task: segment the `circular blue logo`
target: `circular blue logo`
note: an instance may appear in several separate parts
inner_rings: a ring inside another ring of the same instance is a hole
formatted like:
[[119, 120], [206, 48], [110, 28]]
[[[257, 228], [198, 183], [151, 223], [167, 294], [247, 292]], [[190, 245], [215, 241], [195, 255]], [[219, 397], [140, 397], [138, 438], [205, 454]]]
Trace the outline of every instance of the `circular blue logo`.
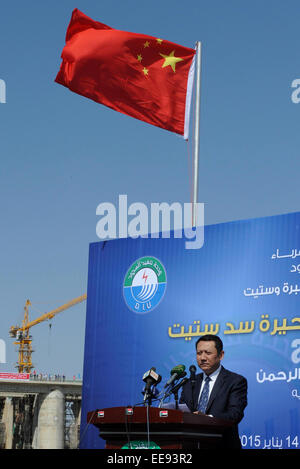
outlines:
[[144, 314], [150, 312], [159, 304], [163, 297], [166, 289], [166, 272], [164, 267], [158, 259], [150, 256], [146, 256], [136, 260], [129, 268], [125, 276], [123, 284], [123, 292], [125, 301], [129, 309], [137, 313]]

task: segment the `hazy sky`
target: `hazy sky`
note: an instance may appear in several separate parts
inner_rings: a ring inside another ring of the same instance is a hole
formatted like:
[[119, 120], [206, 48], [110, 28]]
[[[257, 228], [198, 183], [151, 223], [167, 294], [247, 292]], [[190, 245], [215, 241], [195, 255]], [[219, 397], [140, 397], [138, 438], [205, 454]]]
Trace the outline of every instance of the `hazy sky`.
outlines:
[[[300, 38], [299, 29], [300, 5], [298, 1], [243, 1], [239, 0], [191, 1], [166, 0], [149, 2], [128, 0], [41, 2], [30, 0], [25, 3], [19, 0], [3, 4], [1, 8], [0, 51], [0, 79], [6, 83], [6, 103], [0, 103], [0, 144], [1, 160], [0, 183], [1, 224], [0, 287], [0, 338], [6, 341], [6, 364], [0, 364], [0, 371], [14, 371], [17, 354], [8, 333], [10, 325], [21, 323], [25, 302], [28, 297], [33, 305], [30, 314], [32, 319], [86, 292], [89, 242], [96, 242], [96, 207], [103, 202], [117, 203], [119, 194], [128, 194], [128, 202], [189, 202], [191, 192], [189, 155], [191, 147], [179, 136], [120, 114], [73, 93], [53, 82], [61, 62], [60, 57], [72, 11], [76, 7], [92, 18], [115, 28], [159, 37], [192, 48], [197, 40], [202, 41], [202, 63], [199, 192], [199, 201], [205, 203], [205, 219], [207, 224], [299, 211], [300, 135], [300, 105], [292, 102], [292, 81], [300, 77]], [[50, 324], [44, 323], [32, 328], [34, 354], [33, 359], [37, 371], [68, 374], [82, 373], [85, 320], [85, 302], [60, 314]]]

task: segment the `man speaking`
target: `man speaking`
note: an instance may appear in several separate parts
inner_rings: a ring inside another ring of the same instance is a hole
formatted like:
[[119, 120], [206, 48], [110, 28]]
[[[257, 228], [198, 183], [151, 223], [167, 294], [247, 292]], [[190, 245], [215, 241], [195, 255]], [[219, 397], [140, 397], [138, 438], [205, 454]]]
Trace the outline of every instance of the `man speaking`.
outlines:
[[247, 380], [242, 376], [227, 370], [221, 364], [224, 354], [222, 341], [218, 336], [212, 335], [201, 336], [196, 343], [196, 355], [197, 363], [203, 372], [192, 377], [192, 367], [190, 368], [191, 374], [191, 379], [184, 385], [180, 400], [180, 403], [185, 403], [193, 413], [206, 414], [213, 417], [234, 422], [234, 425], [224, 432], [223, 442], [224, 448], [240, 449], [241, 445], [238, 433], [238, 424], [242, 419], [244, 415], [244, 410], [247, 405]]

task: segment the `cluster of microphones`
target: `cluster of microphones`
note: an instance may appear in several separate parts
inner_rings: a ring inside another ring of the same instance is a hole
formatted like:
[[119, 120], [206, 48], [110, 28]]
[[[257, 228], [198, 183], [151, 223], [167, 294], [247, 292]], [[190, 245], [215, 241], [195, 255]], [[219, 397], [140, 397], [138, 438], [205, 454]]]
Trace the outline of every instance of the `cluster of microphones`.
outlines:
[[185, 369], [186, 369], [185, 365], [177, 365], [172, 369], [170, 373], [170, 377], [165, 384], [161, 392], [156, 386], [162, 381], [162, 376], [156, 373], [156, 369], [157, 368], [153, 367], [144, 374], [142, 379], [145, 383], [145, 386], [142, 392], [144, 396], [144, 403], [150, 405], [153, 400], [160, 401], [159, 406], [160, 408], [163, 404], [165, 399], [169, 397], [173, 394], [175, 398], [175, 402], [178, 403], [178, 392], [181, 387], [189, 380], [190, 380], [192, 386], [196, 385], [195, 384], [196, 378], [196, 368], [194, 364], [189, 367], [190, 375], [188, 379]]

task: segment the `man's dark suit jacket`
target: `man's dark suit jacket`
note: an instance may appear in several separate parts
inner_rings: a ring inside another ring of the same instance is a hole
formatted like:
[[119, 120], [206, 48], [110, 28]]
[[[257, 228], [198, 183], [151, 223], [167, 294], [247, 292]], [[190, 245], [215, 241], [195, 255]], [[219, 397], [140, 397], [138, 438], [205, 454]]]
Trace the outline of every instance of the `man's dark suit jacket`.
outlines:
[[[242, 376], [227, 370], [222, 366], [209, 398], [206, 414], [211, 415], [216, 418], [233, 421], [234, 425], [224, 434], [223, 443], [224, 447], [229, 448], [240, 449], [241, 445], [238, 433], [238, 424], [242, 419], [244, 415], [244, 410], [247, 405], [247, 380]], [[203, 378], [203, 372], [196, 376], [196, 382], [192, 394], [192, 385], [190, 380], [184, 385], [180, 400], [180, 403], [186, 403], [192, 412], [196, 410], [198, 401], [199, 394]]]

